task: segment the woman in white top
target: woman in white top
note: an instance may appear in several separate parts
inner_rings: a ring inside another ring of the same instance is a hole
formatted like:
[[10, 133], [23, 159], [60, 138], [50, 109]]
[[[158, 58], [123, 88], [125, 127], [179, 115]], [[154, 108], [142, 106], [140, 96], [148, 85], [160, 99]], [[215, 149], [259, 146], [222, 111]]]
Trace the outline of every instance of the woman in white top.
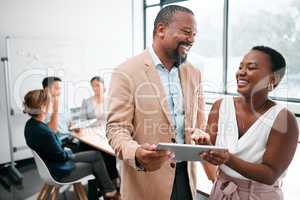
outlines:
[[219, 100], [214, 103], [210, 112], [208, 119], [207, 134], [198, 130], [192, 130], [194, 138], [197, 144], [211, 144], [226, 147], [228, 151], [219, 152], [211, 151], [205, 153], [200, 156], [209, 163], [219, 167], [215, 183], [209, 199], [218, 200], [230, 200], [259, 199], [266, 200], [270, 199], [275, 200], [283, 199], [281, 187], [281, 180], [293, 157], [297, 146], [299, 132], [296, 120], [293, 114], [285, 108], [272, 101], [268, 96], [269, 92], [276, 88], [283, 77], [285, 73], [285, 61], [282, 55], [274, 49], [263, 46], [255, 46], [245, 56], [242, 61], [236, 74], [238, 97], [230, 97]]
[[[97, 76], [94, 76], [90, 81], [94, 94], [94, 95], [87, 99], [83, 100], [81, 108], [81, 119], [86, 120], [93, 119], [97, 119], [97, 126], [105, 126], [104, 99], [104, 92], [105, 90], [104, 85], [104, 81], [101, 77]], [[110, 155], [102, 151], [101, 152], [101, 153], [103, 157], [110, 176], [110, 177], [118, 190], [120, 189], [120, 179], [118, 171], [116, 165], [116, 160], [115, 156]], [[80, 151], [95, 150], [91, 146], [80, 143], [80, 148], [79, 146]]]
[[81, 119], [97, 119], [100, 124], [104, 122], [105, 121], [104, 106], [104, 82], [102, 78], [98, 76], [94, 76], [90, 81], [94, 94], [94, 95], [88, 98], [83, 100], [81, 108]]

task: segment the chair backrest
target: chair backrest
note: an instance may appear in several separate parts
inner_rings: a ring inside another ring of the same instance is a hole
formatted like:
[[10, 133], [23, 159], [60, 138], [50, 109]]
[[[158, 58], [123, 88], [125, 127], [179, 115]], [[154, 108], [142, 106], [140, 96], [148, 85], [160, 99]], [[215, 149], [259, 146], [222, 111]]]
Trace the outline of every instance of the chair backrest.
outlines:
[[58, 182], [54, 180], [54, 179], [51, 175], [49, 170], [44, 162], [38, 154], [33, 150], [32, 151], [35, 162], [37, 166], [38, 172], [40, 176], [43, 180], [44, 181], [48, 184], [51, 185], [61, 185]]
[[73, 181], [67, 182], [59, 182], [54, 179], [50, 173], [50, 172], [46, 165], [40, 156], [33, 150], [32, 151], [35, 162], [37, 166], [38, 172], [40, 176], [44, 182], [50, 185], [58, 186], [59, 187], [63, 185], [70, 184], [78, 183], [85, 179], [86, 180], [90, 180], [95, 178], [94, 175], [90, 174]]

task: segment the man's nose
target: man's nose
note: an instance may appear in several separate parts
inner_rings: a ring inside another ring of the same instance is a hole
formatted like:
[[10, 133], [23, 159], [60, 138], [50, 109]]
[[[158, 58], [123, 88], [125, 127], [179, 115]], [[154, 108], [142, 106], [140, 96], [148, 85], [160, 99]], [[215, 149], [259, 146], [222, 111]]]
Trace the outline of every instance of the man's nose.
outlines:
[[188, 36], [187, 39], [187, 41], [191, 44], [189, 45], [193, 45], [193, 44], [195, 40], [195, 36], [196, 35], [192, 34]]

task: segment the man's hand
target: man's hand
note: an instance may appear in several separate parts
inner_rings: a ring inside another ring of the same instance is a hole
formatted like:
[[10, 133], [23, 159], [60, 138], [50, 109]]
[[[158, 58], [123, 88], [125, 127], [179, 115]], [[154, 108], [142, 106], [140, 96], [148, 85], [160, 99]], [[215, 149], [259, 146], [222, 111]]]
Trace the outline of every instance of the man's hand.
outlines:
[[160, 169], [164, 162], [170, 159], [171, 157], [171, 152], [167, 151], [160, 151], [162, 150], [156, 151], [156, 145], [152, 144], [152, 145], [146, 143], [146, 144], [141, 145], [136, 151], [135, 158], [136, 156], [137, 165], [142, 165], [145, 171], [154, 171]]
[[50, 113], [51, 113], [50, 120], [48, 123], [48, 127], [52, 129], [54, 133], [57, 133], [58, 131], [58, 113], [59, 101], [59, 97], [50, 96], [50, 101], [49, 108], [51, 108], [47, 111]]
[[191, 137], [195, 142], [196, 144], [201, 145], [212, 145], [211, 138], [210, 140], [210, 136], [209, 134], [205, 132], [200, 129], [192, 128], [187, 128], [187, 131], [191, 133]]

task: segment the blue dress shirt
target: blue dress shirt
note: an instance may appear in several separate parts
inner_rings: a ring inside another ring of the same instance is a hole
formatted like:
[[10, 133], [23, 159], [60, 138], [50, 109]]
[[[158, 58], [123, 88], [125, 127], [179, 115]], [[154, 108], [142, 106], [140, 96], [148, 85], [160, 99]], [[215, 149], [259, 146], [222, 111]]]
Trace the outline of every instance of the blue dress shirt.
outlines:
[[176, 133], [176, 143], [183, 144], [184, 144], [184, 129], [185, 125], [184, 122], [185, 116], [183, 100], [183, 96], [179, 75], [179, 67], [174, 65], [169, 72], [166, 68], [165, 68], [152, 47], [149, 47], [149, 51], [154, 62], [156, 69], [158, 72], [160, 77], [161, 83], [163, 86], [166, 96], [168, 104], [168, 106], [172, 116], [172, 124]]

